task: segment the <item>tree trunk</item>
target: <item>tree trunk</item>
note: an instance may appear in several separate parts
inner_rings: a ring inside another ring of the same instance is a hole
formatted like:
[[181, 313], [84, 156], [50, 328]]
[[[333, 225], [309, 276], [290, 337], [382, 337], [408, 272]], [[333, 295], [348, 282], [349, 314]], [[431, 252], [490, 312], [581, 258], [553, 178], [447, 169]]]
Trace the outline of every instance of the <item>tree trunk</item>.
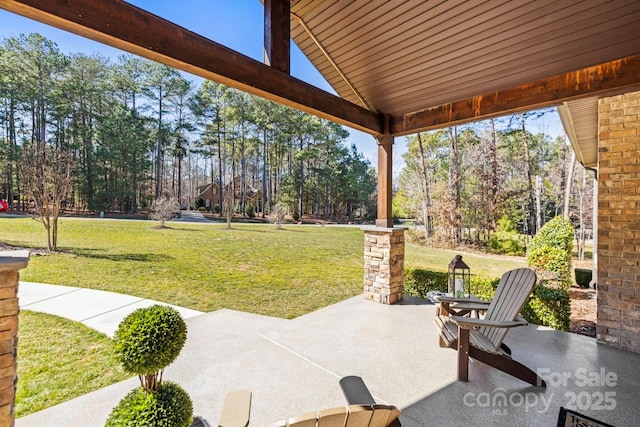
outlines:
[[461, 181], [459, 160], [458, 151], [458, 140], [457, 127], [450, 127], [449, 130], [451, 142], [451, 165], [449, 177], [449, 184], [452, 195], [453, 207], [451, 212], [452, 238], [454, 244], [460, 243], [462, 239], [461, 203]]
[[574, 171], [576, 160], [576, 156], [575, 151], [571, 150], [571, 154], [568, 166], [568, 170], [566, 176], [565, 186], [564, 199], [563, 216], [568, 219], [570, 215], [570, 199], [572, 188]]
[[431, 201], [429, 177], [421, 134], [418, 132], [418, 143], [420, 151], [420, 156], [422, 176], [421, 182], [422, 184], [422, 202], [423, 218], [426, 238], [430, 237], [432, 233], [430, 217]]
[[534, 235], [537, 232], [536, 223], [535, 194], [531, 166], [530, 152], [529, 143], [526, 130], [524, 114], [520, 114], [523, 141], [525, 158], [525, 168], [528, 186], [529, 204], [528, 208], [529, 212], [529, 231], [530, 235]]

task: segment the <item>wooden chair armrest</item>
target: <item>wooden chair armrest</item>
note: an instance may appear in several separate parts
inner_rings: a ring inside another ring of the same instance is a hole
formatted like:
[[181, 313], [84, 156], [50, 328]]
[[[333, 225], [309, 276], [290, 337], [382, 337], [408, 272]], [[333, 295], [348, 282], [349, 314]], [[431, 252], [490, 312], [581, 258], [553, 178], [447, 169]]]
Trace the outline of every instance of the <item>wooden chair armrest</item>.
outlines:
[[236, 390], [228, 393], [225, 397], [223, 404], [219, 421], [219, 427], [247, 427], [250, 419], [251, 401], [252, 395], [250, 391], [244, 390]]
[[361, 377], [355, 376], [346, 376], [339, 381], [339, 383], [348, 405], [372, 405], [376, 403], [373, 397]]
[[485, 326], [485, 327], [498, 328], [509, 328], [528, 325], [527, 321], [499, 321], [483, 319], [472, 318], [461, 316], [450, 316], [451, 320], [455, 322], [459, 327], [467, 329]]
[[455, 302], [451, 307], [452, 309], [457, 310], [487, 310], [489, 305], [489, 303], [483, 304], [485, 303], [471, 302]]

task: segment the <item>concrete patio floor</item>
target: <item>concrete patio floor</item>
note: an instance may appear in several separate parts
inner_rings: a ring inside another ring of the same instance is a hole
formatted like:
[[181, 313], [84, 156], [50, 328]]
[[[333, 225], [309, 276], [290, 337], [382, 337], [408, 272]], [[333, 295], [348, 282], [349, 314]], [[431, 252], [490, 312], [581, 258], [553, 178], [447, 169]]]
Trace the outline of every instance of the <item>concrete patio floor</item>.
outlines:
[[[192, 397], [195, 415], [203, 416], [212, 426], [217, 424], [223, 397], [231, 390], [242, 388], [253, 391], [251, 426], [255, 426], [325, 408], [345, 405], [337, 380], [346, 375], [361, 375], [379, 403], [394, 404], [402, 410], [401, 421], [404, 426], [448, 425], [455, 426], [556, 426], [560, 406], [571, 407], [581, 413], [619, 427], [640, 425], [640, 354], [629, 353], [596, 343], [595, 339], [532, 325], [511, 330], [504, 341], [512, 348], [514, 358], [535, 370], [540, 368], [550, 375], [547, 390], [534, 387], [479, 362], [471, 361], [469, 383], [457, 382], [455, 350], [439, 348], [436, 328], [432, 322], [435, 306], [407, 296], [402, 303], [390, 306], [369, 302], [359, 296], [292, 320], [286, 320], [227, 310], [205, 314], [188, 319], [188, 339], [179, 359], [165, 371], [165, 379], [179, 382]], [[137, 384], [137, 379], [131, 379], [17, 420], [17, 427], [102, 426], [113, 406]]]

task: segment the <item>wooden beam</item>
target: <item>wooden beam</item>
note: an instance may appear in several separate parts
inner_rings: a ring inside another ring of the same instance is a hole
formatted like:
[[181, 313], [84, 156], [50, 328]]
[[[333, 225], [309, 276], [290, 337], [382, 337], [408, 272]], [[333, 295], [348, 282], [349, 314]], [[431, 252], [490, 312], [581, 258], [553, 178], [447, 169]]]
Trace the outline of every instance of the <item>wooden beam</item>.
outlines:
[[377, 114], [308, 84], [185, 29], [168, 21], [120, 0], [0, 0], [0, 7], [7, 10], [61, 29], [74, 33], [223, 84], [342, 124], [376, 136], [382, 134], [382, 122]]
[[376, 227], [389, 228], [393, 228], [392, 203], [392, 178], [393, 180], [392, 165], [393, 159], [392, 155], [394, 138], [388, 133], [377, 138], [378, 142], [378, 175], [377, 198], [377, 210]]
[[290, 0], [264, 0], [264, 52], [265, 64], [270, 66], [287, 74], [290, 74], [290, 21]]
[[390, 131], [394, 136], [398, 136], [466, 123], [513, 113], [558, 105], [564, 101], [597, 95], [603, 96], [640, 89], [640, 55], [638, 55], [528, 83], [519, 86], [477, 96], [468, 99], [437, 106], [420, 111], [393, 118], [390, 125]]

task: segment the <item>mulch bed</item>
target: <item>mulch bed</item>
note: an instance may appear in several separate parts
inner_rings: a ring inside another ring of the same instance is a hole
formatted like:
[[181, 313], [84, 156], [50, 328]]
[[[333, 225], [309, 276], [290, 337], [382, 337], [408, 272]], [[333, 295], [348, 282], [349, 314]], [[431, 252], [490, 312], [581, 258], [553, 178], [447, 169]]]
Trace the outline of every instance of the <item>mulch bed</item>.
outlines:
[[592, 337], [596, 337], [596, 292], [594, 289], [576, 288], [570, 288], [569, 293], [571, 304], [571, 310], [570, 331], [574, 333], [580, 334]]

